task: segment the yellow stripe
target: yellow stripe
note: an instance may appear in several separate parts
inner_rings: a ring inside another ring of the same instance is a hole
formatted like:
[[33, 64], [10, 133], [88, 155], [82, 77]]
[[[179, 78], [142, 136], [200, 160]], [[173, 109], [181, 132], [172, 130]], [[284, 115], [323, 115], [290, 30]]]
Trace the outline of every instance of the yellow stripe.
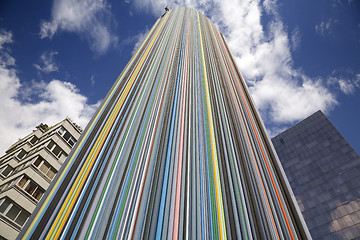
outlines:
[[210, 130], [211, 144], [213, 161], [214, 169], [214, 175], [216, 184], [215, 185], [217, 200], [217, 209], [218, 217], [220, 221], [219, 227], [220, 235], [220, 239], [227, 239], [226, 233], [227, 232], [222, 229], [225, 229], [225, 223], [223, 211], [223, 204], [221, 190], [220, 180], [218, 179], [219, 171], [218, 166], [217, 153], [214, 134], [212, 114], [211, 107], [209, 91], [207, 75], [202, 41], [201, 28], [200, 23], [199, 14], [197, 11], [197, 16], [199, 24], [199, 29], [201, 49], [204, 76], [205, 80], [205, 85], [207, 101], [207, 106], [209, 121]]

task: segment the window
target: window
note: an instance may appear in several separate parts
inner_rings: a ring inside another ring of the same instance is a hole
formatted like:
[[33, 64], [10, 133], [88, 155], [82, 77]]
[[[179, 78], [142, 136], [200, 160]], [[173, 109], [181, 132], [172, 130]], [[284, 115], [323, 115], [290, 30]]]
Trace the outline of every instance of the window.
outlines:
[[27, 154], [27, 152], [23, 149], [21, 149], [16, 156], [19, 160], [23, 159]]
[[4, 216], [6, 217], [4, 218], [10, 222], [15, 223], [20, 226], [20, 227], [24, 225], [30, 215], [30, 213], [20, 207], [11, 200], [8, 198], [2, 198], [4, 199], [0, 199], [0, 215]]
[[71, 134], [70, 133], [66, 131], [64, 135], [63, 134], [63, 138], [67, 141], [71, 138]]
[[37, 143], [39, 139], [35, 136], [33, 136], [29, 141], [30, 144], [33, 145]]
[[21, 178], [17, 185], [18, 187], [23, 188], [28, 180], [29, 179], [25, 176]]
[[11, 202], [9, 199], [5, 198], [4, 198], [0, 200], [0, 213], [4, 213], [10, 204]]
[[62, 136], [66, 130], [62, 127], [61, 126], [58, 130], [59, 135]]
[[46, 175], [49, 179], [53, 179], [57, 171], [53, 168], [50, 168], [48, 172], [47, 171]]
[[65, 159], [66, 159], [67, 155], [56, 143], [55, 145], [55, 142], [51, 140], [48, 144], [47, 147], [55, 156], [59, 159], [60, 163], [64, 163]]
[[69, 139], [68, 142], [70, 146], [74, 146], [76, 142], [76, 141], [73, 137]]
[[9, 207], [8, 213], [7, 211], [6, 216], [12, 220], [15, 220], [16, 216], [17, 217], [21, 210], [18, 206], [13, 205], [10, 209]]
[[65, 128], [61, 127], [58, 129], [58, 133], [72, 148], [75, 145], [76, 141], [75, 139]]
[[67, 157], [67, 153], [66, 155], [64, 152], [62, 152], [59, 158], [59, 161], [62, 165]]
[[62, 151], [62, 149], [58, 146], [56, 145], [52, 150], [53, 153], [57, 156], [59, 156]]
[[33, 163], [33, 164], [35, 167], [39, 167], [39, 166], [41, 163], [43, 159], [42, 157], [38, 156]]
[[34, 167], [37, 169], [47, 177], [51, 180], [52, 180], [55, 175], [57, 171], [48, 163], [40, 156], [38, 156], [33, 162]]
[[25, 192], [26, 192], [30, 195], [32, 195], [35, 191], [37, 187], [37, 186], [34, 182], [30, 181], [29, 180], [25, 188], [23, 188]]
[[48, 149], [51, 150], [53, 149], [51, 148], [53, 148], [55, 144], [54, 141], [50, 141], [47, 146]]
[[17, 184], [17, 188], [23, 191], [29, 195], [31, 197], [37, 201], [39, 201], [41, 198], [44, 192], [45, 191], [41, 188], [34, 182], [28, 177], [25, 175], [24, 175], [20, 177], [20, 181]]
[[12, 173], [14, 169], [9, 165], [6, 165], [6, 166], [1, 169], [0, 168], [0, 173], [3, 178], [4, 176], [4, 178], [8, 176]]

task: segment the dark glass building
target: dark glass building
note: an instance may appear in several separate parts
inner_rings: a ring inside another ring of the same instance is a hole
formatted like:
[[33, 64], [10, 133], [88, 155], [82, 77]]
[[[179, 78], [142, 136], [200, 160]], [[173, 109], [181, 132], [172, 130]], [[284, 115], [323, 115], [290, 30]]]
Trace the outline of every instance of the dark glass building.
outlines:
[[290, 128], [272, 139], [273, 143], [304, 217], [313, 239], [360, 239], [360, 157], [320, 110], [309, 117]]

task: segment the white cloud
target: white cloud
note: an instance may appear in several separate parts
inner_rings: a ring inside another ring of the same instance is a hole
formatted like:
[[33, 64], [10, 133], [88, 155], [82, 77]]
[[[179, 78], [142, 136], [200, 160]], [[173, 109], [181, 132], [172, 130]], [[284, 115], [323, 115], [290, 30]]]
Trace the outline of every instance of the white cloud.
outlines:
[[[41, 81], [34, 81], [26, 86], [26, 93], [36, 95], [37, 100], [35, 102], [23, 101], [21, 94], [24, 93], [24, 87], [17, 75], [15, 65], [3, 60], [3, 56], [8, 54], [4, 49], [0, 53], [1, 58], [0, 65], [0, 137], [0, 155], [13, 143], [19, 138], [29, 134], [39, 123], [43, 122], [49, 125], [54, 124], [62, 120], [67, 116], [84, 129], [99, 104], [89, 104], [86, 97], [80, 94], [79, 89], [71, 83], [58, 80], [53, 80], [48, 83]], [[4, 37], [4, 33], [0, 32], [0, 40]], [[7, 41], [8, 44], [13, 41]]]
[[4, 49], [3, 48], [3, 45], [10, 43], [14, 42], [13, 41], [12, 36], [12, 32], [9, 31], [9, 32], [2, 30], [0, 32], [0, 50]]
[[338, 86], [341, 91], [345, 94], [350, 95], [354, 94], [358, 87], [359, 89], [360, 87], [360, 74], [357, 74], [355, 75], [351, 73], [350, 74], [348, 73], [347, 75], [351, 75], [346, 78], [342, 77], [334, 71], [333, 74], [336, 75], [337, 75], [337, 77], [333, 76], [329, 77], [327, 81], [327, 83], [331, 86]]
[[12, 36], [12, 32], [8, 32], [1, 29], [0, 30], [0, 50], [2, 54], [0, 54], [0, 67], [4, 67], [11, 66], [15, 65], [15, 59], [11, 56], [8, 54], [9, 50], [5, 47], [3, 46], [5, 45], [13, 42]]
[[106, 52], [111, 45], [116, 45], [118, 39], [111, 31], [112, 14], [110, 10], [111, 6], [104, 0], [54, 0], [52, 11], [52, 17], [51, 21], [42, 22], [40, 28], [40, 38], [52, 38], [59, 30], [73, 32], [88, 40], [91, 49], [98, 54], [102, 54]]
[[58, 71], [58, 67], [54, 60], [54, 55], [58, 54], [59, 53], [55, 51], [46, 51], [42, 53], [40, 57], [41, 65], [41, 66], [37, 64], [34, 64], [34, 67], [40, 71], [45, 73], [49, 73]]
[[340, 80], [339, 81], [339, 85], [342, 92], [345, 92], [343, 93], [350, 95], [348, 94], [353, 94], [355, 89], [354, 90], [354, 85], [349, 81], [347, 81], [342, 79]]
[[299, 30], [299, 27], [297, 27], [292, 31], [291, 38], [291, 47], [293, 51], [299, 50], [297, 49], [300, 47], [301, 39], [301, 34]]
[[[297, 28], [291, 34], [287, 33], [277, 11], [276, 1], [270, 0], [263, 1], [257, 0], [247, 0], [237, 1], [227, 0], [203, 1], [187, 0], [180, 1], [172, 0], [145, 0], [136, 0], [134, 4], [137, 10], [151, 12], [158, 16], [164, 12], [163, 8], [168, 5], [170, 9], [179, 6], [185, 6], [193, 8], [205, 13], [225, 36], [228, 44], [240, 70], [247, 81], [252, 96], [263, 118], [268, 126], [274, 126], [270, 131], [273, 135], [282, 129], [279, 125], [293, 123], [304, 118], [320, 109], [326, 112], [330, 111], [337, 103], [335, 96], [327, 87], [325, 80], [318, 78], [312, 79], [299, 69], [294, 68], [291, 50], [295, 51], [299, 47], [301, 34]], [[265, 13], [270, 20], [268, 25], [262, 25], [261, 18]]]
[[320, 34], [321, 35], [330, 34], [332, 32], [332, 28], [338, 21], [336, 18], [335, 20], [331, 18], [326, 21], [322, 21], [322, 22], [316, 25], [315, 24], [315, 29], [316, 33]]

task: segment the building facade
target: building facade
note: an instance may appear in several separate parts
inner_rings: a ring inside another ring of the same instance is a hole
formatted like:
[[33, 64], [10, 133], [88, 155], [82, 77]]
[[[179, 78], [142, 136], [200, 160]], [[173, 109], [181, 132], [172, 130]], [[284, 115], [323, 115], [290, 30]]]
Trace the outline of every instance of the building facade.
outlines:
[[244, 80], [237, 68], [223, 36], [209, 19], [193, 9], [177, 8], [166, 13], [158, 19], [137, 51], [124, 69], [85, 130], [77, 146], [50, 191], [44, 197], [21, 234], [22, 239], [62, 238], [85, 239], [122, 239], [134, 237], [144, 239], [176, 239], [180, 238], [203, 239], [249, 238], [270, 239], [280, 238], [293, 239], [305, 239], [310, 237], [281, 167], [275, 155], [260, 118], [253, 104]]
[[54, 178], [79, 137], [81, 132], [79, 127], [73, 123], [68, 119], [66, 119], [50, 128], [44, 124], [40, 124], [32, 133], [21, 139], [20, 139], [7, 150], [5, 155], [0, 158], [0, 239], [15, 239], [40, 200], [41, 200], [45, 192]]
[[320, 110], [309, 117], [287, 130], [272, 139], [273, 143], [284, 169], [304, 217], [313, 239], [360, 239], [360, 157]]

